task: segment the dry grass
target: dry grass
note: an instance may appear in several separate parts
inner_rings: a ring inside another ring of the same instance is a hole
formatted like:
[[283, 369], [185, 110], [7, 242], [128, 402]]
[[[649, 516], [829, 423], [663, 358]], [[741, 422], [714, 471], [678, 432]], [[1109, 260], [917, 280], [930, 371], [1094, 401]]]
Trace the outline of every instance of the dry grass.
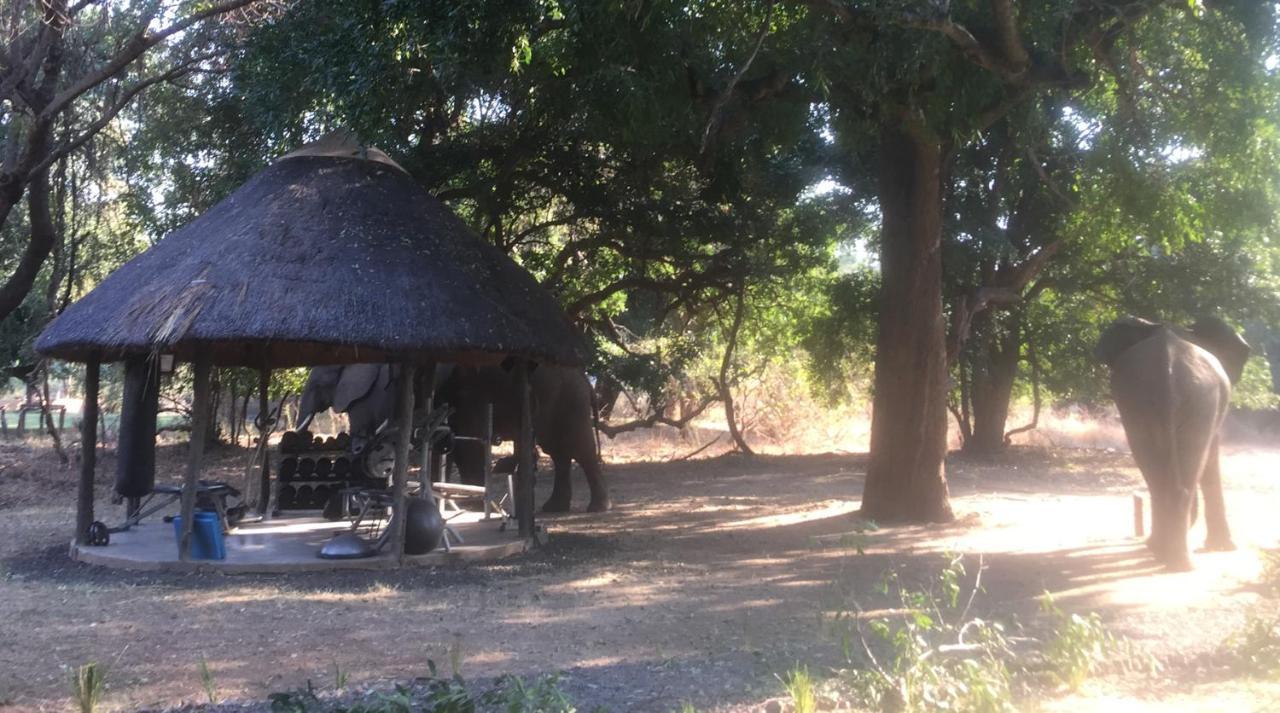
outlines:
[[[662, 462], [702, 445], [671, 430], [623, 437], [605, 448], [618, 509], [604, 516], [579, 513], [544, 520], [552, 530], [553, 551], [533, 558], [456, 572], [266, 577], [163, 577], [113, 573], [69, 564], [63, 556], [73, 507], [75, 470], [62, 470], [42, 439], [0, 445], [0, 642], [23, 642], [21, 647], [0, 645], [0, 697], [21, 709], [63, 710], [68, 703], [67, 670], [91, 660], [114, 661], [104, 703], [111, 709], [202, 699], [197, 663], [203, 655], [223, 697], [251, 696], [332, 679], [336, 665], [354, 684], [423, 674], [427, 658], [446, 663], [455, 641], [464, 641], [468, 677], [510, 673], [528, 676], [569, 668], [566, 683], [585, 708], [595, 701], [614, 709], [671, 710], [690, 700], [701, 710], [742, 710], [781, 691], [774, 675], [801, 661], [819, 665], [831, 645], [815, 622], [836, 581], [871, 581], [886, 568], [899, 567], [908, 576], [935, 570], [942, 552], [984, 553], [985, 615], [1034, 617], [1046, 589], [1066, 611], [1098, 611], [1110, 628], [1158, 655], [1168, 668], [1158, 679], [1111, 678], [1088, 684], [1067, 702], [1045, 701], [1046, 710], [1144, 710], [1166, 700], [1178, 710], [1215, 710], [1215, 695], [1240, 705], [1275, 693], [1264, 684], [1224, 681], [1202, 663], [1251, 608], [1264, 603], [1250, 585], [1259, 572], [1258, 550], [1279, 541], [1277, 451], [1228, 447], [1224, 463], [1229, 512], [1241, 551], [1197, 556], [1195, 573], [1167, 574], [1155, 567], [1131, 531], [1130, 494], [1142, 484], [1126, 453], [1062, 448], [1067, 443], [1120, 447], [1124, 438], [1113, 422], [1093, 423], [1071, 412], [1044, 418], [1046, 446], [1020, 447], [992, 463], [953, 457], [947, 468], [959, 521], [951, 526], [888, 528], [872, 534], [862, 557], [843, 544], [855, 529], [864, 458], [823, 449], [823, 434], [845, 427], [865, 433], [866, 419], [851, 413], [796, 426], [766, 443], [763, 430], [752, 430], [764, 450], [810, 447], [829, 453]], [[245, 450], [215, 450], [212, 468], [236, 482]], [[159, 451], [161, 474], [181, 472], [182, 444], [167, 442]], [[107, 517], [117, 513], [107, 502], [113, 456], [102, 453], [99, 505]], [[700, 438], [717, 433], [717, 419], [709, 418], [692, 432]]]

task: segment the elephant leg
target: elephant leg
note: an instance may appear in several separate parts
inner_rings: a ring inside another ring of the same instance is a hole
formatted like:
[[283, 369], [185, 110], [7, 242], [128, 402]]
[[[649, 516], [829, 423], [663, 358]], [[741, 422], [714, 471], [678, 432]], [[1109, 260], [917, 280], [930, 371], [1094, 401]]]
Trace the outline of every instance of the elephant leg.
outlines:
[[458, 441], [450, 455], [451, 460], [457, 465], [462, 483], [470, 485], [484, 485], [483, 448], [479, 443]]
[[587, 480], [591, 495], [588, 507], [588, 512], [602, 512], [610, 510], [612, 505], [600, 461], [595, 457], [594, 448], [590, 455], [584, 460], [579, 461]]
[[1201, 488], [1204, 498], [1207, 535], [1205, 549], [1211, 551], [1226, 551], [1236, 549], [1227, 523], [1220, 471], [1218, 438], [1215, 437], [1210, 449], [1201, 480]]
[[1176, 571], [1190, 571], [1192, 567], [1187, 542], [1187, 534], [1191, 511], [1191, 504], [1196, 496], [1194, 488], [1175, 487], [1172, 493], [1167, 496], [1164, 503], [1166, 508], [1164, 540], [1159, 559], [1170, 569]]
[[1151, 529], [1146, 544], [1158, 561], [1164, 561], [1170, 538], [1168, 533], [1170, 509], [1167, 504], [1172, 486], [1172, 467], [1169, 456], [1169, 449], [1162, 435], [1146, 421], [1130, 415], [1121, 409], [1123, 423], [1133, 457], [1147, 485], [1151, 512]]
[[558, 454], [551, 456], [553, 461], [555, 474], [552, 493], [542, 508], [543, 512], [552, 513], [568, 512], [571, 508], [572, 493], [571, 470], [573, 461], [569, 458]]

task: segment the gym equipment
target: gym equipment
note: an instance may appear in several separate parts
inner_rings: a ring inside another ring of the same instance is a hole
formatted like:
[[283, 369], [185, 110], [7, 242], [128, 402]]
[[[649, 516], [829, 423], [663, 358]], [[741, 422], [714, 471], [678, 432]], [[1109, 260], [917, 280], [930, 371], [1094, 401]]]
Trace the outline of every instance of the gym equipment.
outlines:
[[[352, 439], [345, 432], [333, 437], [316, 436], [307, 431], [291, 431], [282, 435], [280, 443], [280, 455], [276, 485], [276, 507], [280, 510], [300, 510], [329, 509], [329, 502], [334, 493], [353, 487], [372, 488], [386, 487], [386, 480], [367, 477], [362, 465], [365, 456], [355, 456], [348, 451]], [[394, 441], [387, 441], [387, 445], [394, 454]]]
[[128, 508], [130, 516], [140, 507], [137, 499], [151, 495], [155, 482], [155, 439], [157, 420], [159, 381], [159, 370], [157, 361], [143, 357], [130, 359], [125, 362], [123, 392], [120, 416], [117, 452], [118, 459], [115, 486], [116, 493], [130, 500]]
[[[90, 546], [104, 546], [109, 544], [109, 534], [127, 531], [148, 517], [180, 501], [183, 487], [179, 485], [160, 484], [154, 487], [152, 491], [138, 502], [120, 526], [112, 527], [96, 521], [90, 525], [87, 534]], [[228, 507], [228, 498], [240, 497], [240, 491], [222, 482], [199, 480], [197, 486], [197, 506], [215, 512], [223, 531], [229, 531], [243, 516], [246, 510], [243, 503]], [[170, 521], [173, 516], [165, 516], [165, 522]]]
[[[349, 488], [338, 493], [338, 497], [348, 497], [356, 501], [357, 514], [350, 530], [334, 536], [322, 546], [317, 556], [324, 559], [356, 559], [376, 556], [388, 542], [392, 529], [388, 521], [376, 539], [359, 534], [364, 527], [371, 536], [377, 524], [366, 525], [366, 521], [376, 513], [385, 513], [392, 505], [392, 495], [386, 489], [363, 489]], [[450, 530], [440, 513], [434, 498], [429, 497], [410, 497], [407, 502], [405, 530], [405, 553], [413, 555], [429, 553], [442, 544], [449, 551]]]
[[93, 521], [88, 528], [86, 535], [86, 544], [93, 546], [108, 546], [110, 539], [110, 527], [99, 521]]
[[409, 498], [408, 502], [405, 535], [405, 553], [410, 555], [425, 554], [435, 549], [444, 537], [446, 525], [433, 498]]
[[[211, 559], [218, 560], [225, 559], [226, 553], [219, 513], [202, 510], [196, 510], [193, 516], [192, 538], [190, 554], [193, 559]], [[175, 538], [180, 545], [182, 534], [182, 519], [180, 515], [172, 518], [175, 531]]]

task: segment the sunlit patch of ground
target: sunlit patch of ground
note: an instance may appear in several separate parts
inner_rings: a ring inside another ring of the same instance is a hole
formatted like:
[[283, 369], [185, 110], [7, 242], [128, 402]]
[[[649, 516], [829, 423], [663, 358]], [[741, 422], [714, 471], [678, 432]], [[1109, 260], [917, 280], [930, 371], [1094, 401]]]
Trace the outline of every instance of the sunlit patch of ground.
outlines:
[[1109, 690], [1097, 685], [1086, 686], [1081, 692], [1043, 702], [1035, 709], [1041, 713], [1220, 713], [1224, 712], [1259, 713], [1280, 710], [1280, 683], [1267, 681], [1240, 680], [1193, 685], [1177, 691], [1123, 691]]
[[[1240, 551], [1195, 555], [1197, 571], [1175, 575], [1156, 568], [1133, 531], [1132, 495], [1144, 488], [1123, 451], [1021, 447], [991, 463], [953, 456], [947, 465], [958, 522], [942, 527], [898, 527], [869, 532], [857, 517], [865, 457], [855, 454], [614, 462], [609, 467], [617, 509], [603, 516], [581, 513], [547, 519], [553, 547], [545, 554], [460, 571], [323, 574], [290, 577], [160, 576], [107, 572], [70, 564], [63, 555], [70, 522], [75, 479], [37, 446], [2, 445], [0, 460], [10, 465], [0, 479], [0, 698], [20, 708], [64, 709], [68, 668], [93, 659], [110, 665], [107, 704], [119, 708], [175, 703], [202, 697], [197, 662], [204, 657], [225, 696], [254, 696], [333, 678], [335, 665], [357, 682], [421, 676], [429, 659], [446, 669], [451, 652], [462, 651], [464, 676], [569, 671], [564, 683], [574, 694], [616, 710], [673, 710], [686, 699], [706, 710], [740, 710], [778, 693], [777, 673], [800, 661], [829, 662], [836, 649], [821, 629], [819, 613], [839, 605], [840, 590], [870, 587], [890, 567], [919, 578], [936, 569], [946, 551], [983, 556], [982, 615], [1035, 620], [1045, 590], [1069, 611], [1098, 611], [1110, 627], [1166, 661], [1165, 673], [1153, 679], [1104, 679], [1044, 703], [1044, 710], [1266, 710], [1275, 686], [1203, 676], [1199, 665], [1257, 607], [1270, 606], [1251, 587], [1259, 572], [1258, 550], [1280, 542], [1280, 452], [1228, 447], [1224, 460], [1228, 510]], [[244, 454], [228, 450], [213, 465], [235, 478]], [[164, 451], [161, 470], [180, 463], [180, 452]], [[104, 487], [100, 499], [104, 514], [114, 516]], [[579, 479], [576, 507], [584, 507], [586, 494]], [[1193, 544], [1203, 539], [1202, 524], [1193, 531]]]

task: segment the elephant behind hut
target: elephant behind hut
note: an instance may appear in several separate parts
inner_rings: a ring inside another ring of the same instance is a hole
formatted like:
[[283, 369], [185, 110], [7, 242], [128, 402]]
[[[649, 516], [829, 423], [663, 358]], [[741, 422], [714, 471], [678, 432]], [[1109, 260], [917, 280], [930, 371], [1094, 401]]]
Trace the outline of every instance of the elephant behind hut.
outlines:
[[1227, 412], [1232, 387], [1240, 378], [1250, 351], [1246, 341], [1221, 319], [1205, 318], [1186, 330], [1127, 316], [1115, 322], [1103, 332], [1094, 355], [1110, 367], [1112, 394], [1118, 408], [1130, 448], [1150, 491], [1152, 526], [1148, 544], [1159, 561], [1175, 570], [1191, 569], [1186, 532], [1195, 519], [1197, 486], [1204, 494], [1207, 531], [1206, 550], [1234, 549], [1225, 513], [1219, 461], [1219, 431]]
[[[611, 503], [598, 452], [591, 385], [582, 370], [543, 364], [534, 369], [530, 377], [535, 442], [553, 461], [555, 472], [553, 491], [543, 506], [545, 512], [564, 512], [570, 509], [572, 497], [572, 464], [575, 460], [582, 468], [591, 493], [587, 511], [598, 512], [610, 509]], [[503, 439], [514, 440], [519, 431], [519, 404], [515, 393], [513, 372], [498, 366], [485, 367], [457, 367], [437, 392], [437, 398], [446, 401], [455, 409], [451, 423], [457, 435], [480, 436], [484, 433], [484, 404], [493, 403], [493, 432]], [[481, 448], [473, 442], [458, 442], [453, 455], [464, 482], [478, 484], [482, 482]]]
[[395, 397], [394, 385], [397, 369], [393, 364], [352, 364], [312, 368], [299, 403], [300, 428], [306, 428], [315, 414], [331, 408], [337, 413], [347, 413], [349, 421], [353, 452], [359, 454], [382, 424], [393, 416]]
[[[552, 460], [556, 471], [553, 492], [542, 509], [549, 512], [569, 511], [572, 496], [571, 467], [576, 460], [583, 469], [590, 491], [589, 511], [605, 511], [611, 506], [595, 440], [593, 398], [590, 385], [581, 369], [542, 365], [532, 371], [531, 384], [535, 441]], [[300, 412], [304, 428], [314, 414], [329, 408], [349, 414], [353, 451], [359, 454], [384, 422], [394, 413], [396, 366], [383, 364], [313, 367], [301, 399]], [[513, 371], [499, 367], [461, 367], [439, 366], [435, 374], [435, 403], [447, 402], [454, 410], [450, 424], [458, 435], [479, 437], [485, 432], [484, 404], [493, 404], [494, 433], [505, 440], [514, 440], [519, 430], [519, 402], [515, 395]], [[482, 448], [475, 442], [458, 442], [453, 457], [465, 483], [483, 484]], [[419, 398], [424, 387], [419, 383]]]

